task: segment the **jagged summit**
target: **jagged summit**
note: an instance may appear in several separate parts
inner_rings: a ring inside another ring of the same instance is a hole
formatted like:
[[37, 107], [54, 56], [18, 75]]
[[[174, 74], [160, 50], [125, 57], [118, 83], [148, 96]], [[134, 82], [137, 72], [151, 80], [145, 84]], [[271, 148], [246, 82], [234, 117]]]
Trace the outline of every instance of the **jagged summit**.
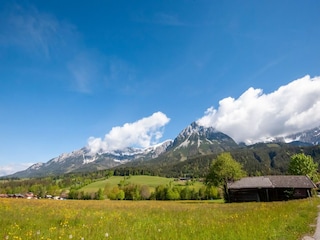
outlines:
[[230, 148], [237, 147], [237, 145], [233, 139], [227, 135], [221, 132], [217, 131], [212, 127], [204, 127], [200, 125], [199, 125], [195, 122], [193, 122], [183, 130], [179, 133], [179, 134], [175, 139], [173, 143], [173, 148], [189, 147], [193, 145], [194, 145], [199, 148], [203, 145], [219, 145], [224, 149], [228, 149], [230, 146]]

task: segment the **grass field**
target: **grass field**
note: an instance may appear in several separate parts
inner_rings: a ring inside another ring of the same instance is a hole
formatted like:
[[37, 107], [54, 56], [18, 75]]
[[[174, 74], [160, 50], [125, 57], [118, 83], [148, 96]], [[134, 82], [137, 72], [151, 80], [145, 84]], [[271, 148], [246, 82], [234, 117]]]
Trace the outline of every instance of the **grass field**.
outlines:
[[268, 203], [255, 203], [221, 204], [197, 201], [193, 202], [169, 201], [72, 201], [7, 199], [0, 199], [0, 239], [48, 239], [88, 239], [92, 240], [111, 239], [196, 239], [251, 240], [276, 239], [289, 240], [300, 239], [304, 235], [313, 231], [310, 224], [314, 224], [317, 213], [317, 206], [320, 202], [318, 198], [304, 200]]
[[[174, 181], [174, 179], [172, 178], [167, 178], [155, 176], [137, 175], [139, 176], [130, 176], [128, 180], [126, 176], [126, 181], [127, 181], [133, 184], [140, 185], [147, 185], [152, 188], [154, 188], [160, 185], [166, 185], [170, 183], [174, 185], [181, 185], [186, 183], [184, 182], [178, 181]], [[98, 188], [104, 189], [105, 185], [107, 184], [111, 186], [115, 186], [120, 183], [121, 180], [125, 180], [123, 176], [113, 176], [108, 179], [92, 183], [80, 189], [81, 191], [88, 192], [96, 192], [100, 189]], [[198, 182], [197, 181], [194, 185], [195, 188], [202, 186], [202, 183]]]

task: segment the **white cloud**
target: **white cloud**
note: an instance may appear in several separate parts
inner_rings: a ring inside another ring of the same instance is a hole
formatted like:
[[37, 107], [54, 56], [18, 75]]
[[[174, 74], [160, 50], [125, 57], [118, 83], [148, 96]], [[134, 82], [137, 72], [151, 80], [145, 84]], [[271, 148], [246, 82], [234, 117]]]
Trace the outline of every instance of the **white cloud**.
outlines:
[[198, 120], [198, 124], [208, 127], [210, 126], [229, 135], [237, 141], [249, 144], [265, 140], [270, 137], [281, 136], [313, 128], [320, 125], [320, 77], [310, 78], [309, 75], [285, 85], [270, 94], [264, 94], [261, 89], [250, 88], [246, 91], [237, 99], [230, 97], [220, 100], [218, 110], [213, 107], [208, 108], [203, 117]]
[[171, 120], [162, 112], [156, 112], [150, 116], [141, 119], [135, 122], [131, 123], [126, 123], [122, 126], [113, 127], [110, 132], [105, 135], [104, 139], [91, 137], [88, 140], [88, 147], [93, 154], [100, 151], [104, 151], [122, 149], [128, 147], [140, 147], [145, 148], [155, 144], [159, 141], [162, 136], [163, 127]]
[[0, 167], [0, 176], [4, 176], [12, 174], [17, 172], [20, 171], [24, 170], [34, 164], [32, 163], [11, 163], [13, 164], [9, 164], [1, 166]]

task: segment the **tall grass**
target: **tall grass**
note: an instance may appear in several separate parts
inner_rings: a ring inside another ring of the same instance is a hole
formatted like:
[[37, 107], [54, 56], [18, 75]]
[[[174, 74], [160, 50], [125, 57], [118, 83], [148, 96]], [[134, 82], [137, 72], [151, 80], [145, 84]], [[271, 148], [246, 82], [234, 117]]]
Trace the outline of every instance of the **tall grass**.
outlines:
[[214, 239], [222, 240], [279, 239], [287, 240], [300, 239], [304, 234], [312, 232], [310, 224], [314, 223], [317, 213], [317, 206], [320, 202], [317, 198], [313, 199], [283, 202], [265, 203], [220, 204], [208, 202], [176, 202], [152, 201], [71, 201], [4, 199], [0, 199], [0, 239], [88, 239], [92, 240], [111, 239]]

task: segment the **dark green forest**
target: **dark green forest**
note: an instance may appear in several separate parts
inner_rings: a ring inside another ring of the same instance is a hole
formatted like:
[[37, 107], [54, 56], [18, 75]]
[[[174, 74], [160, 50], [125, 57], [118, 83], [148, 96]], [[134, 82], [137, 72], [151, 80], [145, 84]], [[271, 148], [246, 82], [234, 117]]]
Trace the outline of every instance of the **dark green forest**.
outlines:
[[[242, 164], [244, 169], [249, 176], [270, 175], [282, 175], [287, 174], [290, 157], [295, 154], [300, 153], [304, 153], [311, 156], [314, 160], [316, 162], [320, 163], [320, 146], [302, 147], [298, 147], [283, 143], [260, 143], [247, 147], [241, 147], [230, 151], [233, 158], [237, 161]], [[136, 161], [123, 165], [118, 166], [114, 170], [114, 175], [138, 175], [143, 174], [170, 177], [180, 177], [203, 178], [208, 174], [209, 168], [213, 159], [215, 159], [218, 153], [213, 154], [194, 156], [182, 161], [178, 160], [171, 156], [169, 157], [165, 155], [158, 158], [147, 161]]]

